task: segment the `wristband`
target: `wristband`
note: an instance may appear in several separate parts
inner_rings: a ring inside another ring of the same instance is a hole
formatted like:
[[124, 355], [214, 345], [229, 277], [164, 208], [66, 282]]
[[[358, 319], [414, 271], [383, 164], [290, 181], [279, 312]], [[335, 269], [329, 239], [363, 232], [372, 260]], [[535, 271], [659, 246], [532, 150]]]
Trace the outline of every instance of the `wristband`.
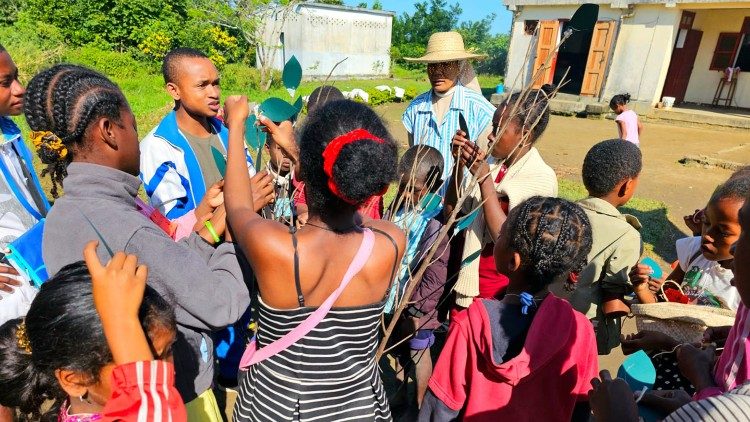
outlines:
[[219, 243], [221, 240], [214, 228], [212, 224], [208, 219], [204, 224], [205, 228], [208, 230], [214, 241], [214, 243]]

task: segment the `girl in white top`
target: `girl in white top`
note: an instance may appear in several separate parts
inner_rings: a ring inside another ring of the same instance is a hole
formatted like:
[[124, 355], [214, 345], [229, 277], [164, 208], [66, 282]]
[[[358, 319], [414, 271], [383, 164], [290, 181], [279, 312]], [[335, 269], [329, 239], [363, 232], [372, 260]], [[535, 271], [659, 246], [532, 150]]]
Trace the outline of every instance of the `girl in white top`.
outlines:
[[633, 143], [639, 146], [640, 142], [639, 138], [642, 131], [642, 125], [640, 122], [636, 113], [628, 108], [627, 105], [630, 101], [630, 96], [628, 93], [615, 95], [610, 102], [610, 107], [617, 116], [615, 120], [618, 126], [619, 138]]
[[[730, 179], [716, 189], [709, 201], [702, 218], [702, 235], [678, 240], [675, 245], [680, 265], [666, 278], [681, 283], [683, 292], [692, 304], [721, 307], [737, 310], [740, 300], [738, 290], [730, 284], [733, 277], [732, 267], [733, 259], [731, 247], [739, 237], [740, 231], [738, 213], [750, 191], [750, 176], [739, 175]], [[631, 270], [630, 279], [634, 286], [647, 281], [653, 291], [658, 291], [660, 285], [665, 281], [649, 279], [650, 268], [641, 264]]]

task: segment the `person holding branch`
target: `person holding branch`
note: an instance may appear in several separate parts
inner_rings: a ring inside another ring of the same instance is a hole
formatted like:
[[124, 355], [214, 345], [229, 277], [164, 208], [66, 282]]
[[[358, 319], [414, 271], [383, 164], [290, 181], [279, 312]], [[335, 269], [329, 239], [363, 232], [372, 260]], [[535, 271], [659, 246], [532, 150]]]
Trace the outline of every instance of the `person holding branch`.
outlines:
[[241, 362], [240, 391], [234, 410], [234, 421], [303, 420], [317, 418], [328, 420], [391, 420], [391, 414], [375, 357], [380, 319], [389, 289], [405, 249], [405, 235], [393, 222], [373, 220], [368, 228], [362, 225], [357, 209], [372, 197], [384, 193], [396, 176], [397, 158], [396, 144], [377, 114], [366, 106], [350, 101], [334, 101], [316, 110], [306, 119], [297, 149], [291, 131], [277, 127], [264, 118], [260, 119], [273, 139], [300, 168], [309, 207], [309, 220], [300, 230], [261, 217], [255, 210], [251, 183], [244, 163], [244, 135], [249, 109], [246, 97], [229, 97], [225, 103], [229, 140], [228, 164], [225, 185], [225, 202], [230, 230], [253, 269], [259, 288], [258, 332], [249, 345]]

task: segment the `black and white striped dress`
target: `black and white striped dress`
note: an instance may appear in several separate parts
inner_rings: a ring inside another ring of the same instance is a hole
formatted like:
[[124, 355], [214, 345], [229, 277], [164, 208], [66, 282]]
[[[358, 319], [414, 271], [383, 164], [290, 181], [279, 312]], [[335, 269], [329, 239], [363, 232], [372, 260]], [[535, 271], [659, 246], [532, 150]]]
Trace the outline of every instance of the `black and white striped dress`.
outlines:
[[[284, 351], [250, 367], [241, 380], [239, 396], [234, 409], [234, 421], [372, 421], [391, 420], [391, 415], [385, 392], [375, 360], [375, 355], [378, 344], [378, 328], [384, 305], [382, 301], [376, 304], [360, 307], [331, 309], [325, 318], [305, 337]], [[289, 310], [274, 309], [264, 304], [261, 299], [259, 306], [259, 318], [258, 347], [261, 348], [278, 339], [305, 320], [316, 308], [306, 307]]]

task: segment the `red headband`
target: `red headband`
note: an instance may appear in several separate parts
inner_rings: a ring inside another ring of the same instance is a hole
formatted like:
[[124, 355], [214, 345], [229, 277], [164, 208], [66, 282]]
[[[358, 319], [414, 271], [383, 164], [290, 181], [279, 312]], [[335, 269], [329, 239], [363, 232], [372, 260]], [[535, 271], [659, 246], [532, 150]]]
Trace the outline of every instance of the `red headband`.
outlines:
[[[356, 205], [357, 201], [351, 199], [342, 194], [333, 177], [333, 167], [341, 151], [346, 145], [363, 140], [370, 140], [379, 143], [385, 143], [386, 141], [376, 136], [364, 129], [360, 128], [349, 132], [334, 139], [327, 145], [322, 154], [324, 161], [324, 171], [328, 178], [328, 187], [335, 196], [352, 205]], [[387, 187], [379, 195], [384, 194], [388, 187]]]

